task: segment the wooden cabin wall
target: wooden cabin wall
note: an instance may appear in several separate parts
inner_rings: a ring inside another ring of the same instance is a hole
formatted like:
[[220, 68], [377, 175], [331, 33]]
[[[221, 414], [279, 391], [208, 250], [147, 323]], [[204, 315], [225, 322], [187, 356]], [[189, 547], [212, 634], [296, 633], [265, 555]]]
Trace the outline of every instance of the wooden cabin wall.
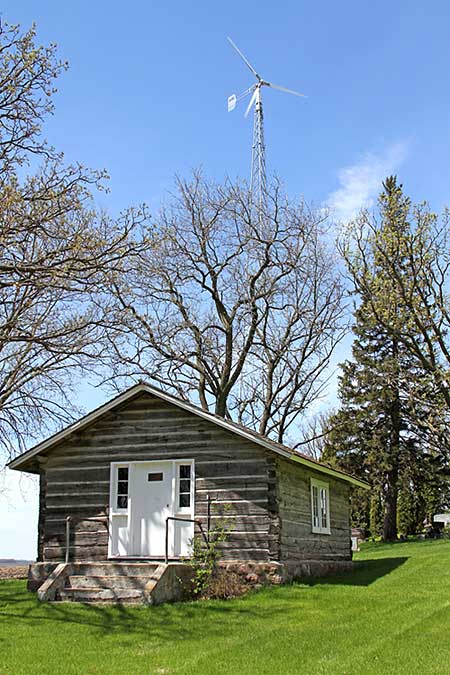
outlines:
[[[351, 560], [350, 503], [350, 487], [345, 483], [319, 472], [296, 466], [291, 462], [276, 458], [278, 508], [280, 521], [280, 561], [325, 560]], [[312, 533], [311, 499], [310, 485], [311, 477], [329, 484], [330, 518], [331, 534]]]
[[103, 417], [89, 428], [68, 439], [51, 451], [42, 465], [45, 470], [45, 488], [42, 492], [40, 521], [42, 530], [40, 558], [45, 561], [61, 561], [65, 554], [65, 518], [70, 514], [72, 531], [70, 555], [72, 560], [106, 560], [108, 550], [108, 518], [110, 479], [110, 462], [195, 458], [195, 517], [200, 518], [206, 530], [207, 494], [214, 499], [213, 524], [224, 504], [230, 504], [229, 518], [233, 529], [223, 548], [223, 558], [234, 560], [274, 560], [279, 552], [279, 535], [275, 496], [276, 489], [274, 465], [269, 452], [195, 415], [144, 393]]

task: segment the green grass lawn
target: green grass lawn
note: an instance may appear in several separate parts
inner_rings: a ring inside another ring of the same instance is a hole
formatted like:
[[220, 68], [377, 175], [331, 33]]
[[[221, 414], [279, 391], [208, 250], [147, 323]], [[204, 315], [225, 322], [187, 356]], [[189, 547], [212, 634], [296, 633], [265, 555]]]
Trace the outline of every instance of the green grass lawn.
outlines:
[[357, 568], [352, 574], [264, 590], [234, 601], [212, 601], [151, 607], [87, 606], [64, 603], [42, 604], [26, 591], [24, 581], [0, 581], [0, 675], [36, 675], [100, 673], [104, 674], [189, 675], [302, 675], [325, 674], [356, 675], [368, 673], [393, 674], [450, 673], [450, 541], [423, 541], [383, 545], [366, 545], [357, 556]]

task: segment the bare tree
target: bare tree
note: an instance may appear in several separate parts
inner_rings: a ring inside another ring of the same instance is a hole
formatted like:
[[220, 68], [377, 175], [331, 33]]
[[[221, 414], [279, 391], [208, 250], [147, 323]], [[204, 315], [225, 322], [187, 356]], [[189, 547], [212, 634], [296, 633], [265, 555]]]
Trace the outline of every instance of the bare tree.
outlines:
[[[37, 47], [34, 42], [34, 29], [22, 34], [18, 27], [2, 25], [0, 29], [0, 390], [0, 450], [10, 456], [33, 436], [54, 423], [67, 421], [76, 408], [70, 396], [70, 379], [100, 357], [103, 328], [93, 301], [104, 284], [106, 270], [121, 270], [126, 259], [139, 252], [139, 243], [134, 235], [145, 218], [144, 210], [130, 210], [115, 222], [94, 208], [91, 190], [102, 186], [104, 174], [86, 169], [80, 165], [66, 166], [61, 156], [41, 138], [41, 124], [46, 114], [52, 112], [53, 81], [66, 65], [56, 60], [55, 47]], [[39, 167], [24, 178], [31, 161]]]
[[344, 331], [342, 289], [337, 276], [332, 253], [326, 244], [327, 216], [322, 212], [315, 212], [303, 204], [289, 204], [278, 183], [274, 185], [267, 196], [265, 212], [255, 211], [247, 187], [229, 182], [219, 185], [210, 183], [195, 173], [191, 181], [179, 180], [170, 206], [162, 211], [149, 233], [147, 250], [125, 275], [113, 275], [111, 282], [115, 304], [109, 318], [111, 347], [113, 351], [111, 380], [117, 384], [125, 376], [145, 376], [186, 398], [190, 397], [217, 414], [243, 422], [282, 441], [288, 429], [318, 395], [324, 383], [323, 376], [331, 354]]

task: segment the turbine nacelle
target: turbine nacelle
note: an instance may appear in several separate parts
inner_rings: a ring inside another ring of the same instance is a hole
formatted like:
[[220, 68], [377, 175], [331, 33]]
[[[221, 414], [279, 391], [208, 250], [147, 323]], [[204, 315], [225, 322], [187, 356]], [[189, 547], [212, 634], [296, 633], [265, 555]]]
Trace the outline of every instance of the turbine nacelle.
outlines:
[[244, 116], [247, 117], [252, 105], [256, 103], [256, 102], [261, 103], [260, 94], [261, 87], [266, 86], [300, 97], [305, 97], [305, 95], [303, 94], [269, 82], [262, 79], [255, 69], [229, 36], [228, 40], [232, 46], [239, 55], [255, 77], [257, 82], [239, 95], [231, 94], [227, 100], [228, 113], [234, 110], [238, 102], [247, 95], [252, 94]]

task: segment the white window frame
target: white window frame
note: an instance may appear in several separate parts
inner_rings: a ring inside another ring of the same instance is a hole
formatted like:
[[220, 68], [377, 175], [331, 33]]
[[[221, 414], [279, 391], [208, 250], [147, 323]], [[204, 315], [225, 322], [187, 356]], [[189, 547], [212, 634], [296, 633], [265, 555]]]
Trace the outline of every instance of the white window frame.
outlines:
[[[331, 535], [330, 518], [330, 496], [329, 483], [312, 478], [311, 479], [311, 485], [310, 489], [311, 501], [311, 517], [312, 533]], [[321, 510], [322, 494], [325, 493], [326, 503], [326, 526], [322, 526], [322, 514]], [[314, 487], [317, 491], [317, 503], [316, 501]], [[315, 505], [317, 508], [317, 520], [316, 518]]]

